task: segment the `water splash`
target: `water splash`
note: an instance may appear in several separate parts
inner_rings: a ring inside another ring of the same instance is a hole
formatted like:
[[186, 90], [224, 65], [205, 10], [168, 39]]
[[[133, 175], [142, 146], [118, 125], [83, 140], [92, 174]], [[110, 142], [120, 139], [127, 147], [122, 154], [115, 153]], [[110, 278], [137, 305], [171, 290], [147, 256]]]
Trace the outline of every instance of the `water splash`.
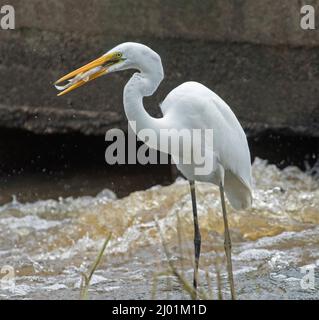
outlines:
[[[123, 199], [117, 199], [113, 191], [105, 190], [94, 197], [62, 198], [55, 200], [42, 200], [32, 203], [20, 203], [15, 198], [9, 203], [0, 207], [0, 254], [2, 263], [14, 266], [16, 273], [16, 293], [0, 290], [1, 297], [48, 297], [48, 292], [53, 291], [55, 296], [79, 298], [77, 284], [80, 280], [80, 275], [91, 263], [108, 234], [112, 232], [113, 237], [108, 246], [104, 263], [91, 289], [93, 295], [132, 298], [141, 285], [141, 297], [150, 298], [150, 285], [154, 276], [154, 270], [165, 270], [165, 260], [158, 230], [155, 222], [156, 218], [173, 258], [191, 278], [191, 263], [193, 230], [192, 211], [188, 183], [183, 179], [179, 179], [169, 187], [157, 186], [145, 191], [135, 192]], [[228, 205], [229, 219], [232, 231], [235, 275], [237, 279], [243, 279], [244, 286], [239, 290], [242, 298], [256, 297], [256, 288], [252, 285], [260, 280], [260, 296], [282, 298], [282, 289], [287, 293], [286, 297], [305, 296], [309, 294], [296, 289], [296, 281], [302, 276], [298, 271], [300, 266], [315, 263], [319, 256], [316, 249], [319, 244], [319, 184], [313, 175], [301, 171], [294, 166], [281, 170], [260, 159], [256, 159], [253, 165], [254, 202], [251, 209], [237, 213]], [[218, 188], [209, 184], [197, 183], [198, 210], [203, 242], [201, 264], [202, 274], [206, 268], [212, 268], [216, 259], [223, 259], [223, 227]], [[178, 232], [182, 237], [182, 248], [178, 244]], [[221, 261], [222, 275], [226, 275]], [[173, 297], [180, 297], [178, 289]]]

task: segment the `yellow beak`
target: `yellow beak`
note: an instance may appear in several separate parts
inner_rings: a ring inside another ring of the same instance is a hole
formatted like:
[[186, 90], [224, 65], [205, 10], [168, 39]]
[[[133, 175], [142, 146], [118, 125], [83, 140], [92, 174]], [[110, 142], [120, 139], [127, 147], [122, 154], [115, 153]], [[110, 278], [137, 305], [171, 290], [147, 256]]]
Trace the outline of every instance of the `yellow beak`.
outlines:
[[[64, 76], [55, 82], [55, 86], [58, 90], [63, 91], [58, 94], [58, 96], [63, 95], [83, 85], [88, 82], [97, 78], [107, 73], [107, 66], [109, 66], [116, 62], [115, 55], [114, 53], [105, 55], [77, 69]], [[66, 81], [68, 80], [67, 84], [63, 86], [57, 86], [62, 82]]]

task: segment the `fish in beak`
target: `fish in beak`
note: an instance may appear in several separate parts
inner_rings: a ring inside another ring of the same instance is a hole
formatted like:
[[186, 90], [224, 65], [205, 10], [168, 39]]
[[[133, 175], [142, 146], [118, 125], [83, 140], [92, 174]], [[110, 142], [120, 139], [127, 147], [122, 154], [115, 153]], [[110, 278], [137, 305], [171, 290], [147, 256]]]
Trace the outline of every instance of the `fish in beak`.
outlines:
[[[64, 76], [55, 82], [55, 86], [57, 90], [62, 91], [57, 95], [60, 96], [66, 94], [90, 81], [96, 79], [101, 76], [106, 74], [109, 70], [107, 68], [116, 63], [120, 61], [120, 57], [119, 53], [111, 53], [102, 56], [99, 58], [75, 70]], [[68, 81], [68, 83], [64, 85], [58, 85], [66, 81]]]

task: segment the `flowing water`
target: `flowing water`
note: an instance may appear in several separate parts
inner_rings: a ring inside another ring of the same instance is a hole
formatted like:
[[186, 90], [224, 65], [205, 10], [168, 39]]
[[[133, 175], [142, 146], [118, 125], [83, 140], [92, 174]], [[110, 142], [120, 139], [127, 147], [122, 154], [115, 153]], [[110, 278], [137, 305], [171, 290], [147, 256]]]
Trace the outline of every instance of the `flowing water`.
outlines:
[[[183, 178], [166, 187], [158, 186], [144, 191], [135, 192], [119, 200], [111, 190], [103, 190], [94, 197], [89, 196], [61, 198], [57, 200], [46, 200], [20, 204], [16, 199], [0, 207], [0, 293], [1, 299], [78, 299], [80, 292], [81, 274], [88, 271], [108, 235], [112, 234], [102, 261], [92, 279], [88, 298], [96, 299], [189, 298], [188, 292], [184, 291], [180, 282], [171, 274], [167, 259], [171, 261], [182, 277], [191, 283], [193, 247], [193, 223], [188, 183]], [[233, 242], [233, 259], [236, 290], [239, 299], [319, 299], [319, 184], [317, 178], [294, 167], [288, 167], [282, 170], [257, 158], [253, 164], [254, 200], [251, 210], [236, 212], [227, 205]], [[208, 298], [218, 299], [218, 294], [229, 299], [229, 292], [223, 247], [223, 227], [218, 188], [208, 184], [197, 183], [197, 194], [199, 217], [202, 236], [202, 253], [200, 261], [200, 286]], [[169, 252], [163, 250], [163, 241]], [[9, 279], [10, 272], [15, 275]]]

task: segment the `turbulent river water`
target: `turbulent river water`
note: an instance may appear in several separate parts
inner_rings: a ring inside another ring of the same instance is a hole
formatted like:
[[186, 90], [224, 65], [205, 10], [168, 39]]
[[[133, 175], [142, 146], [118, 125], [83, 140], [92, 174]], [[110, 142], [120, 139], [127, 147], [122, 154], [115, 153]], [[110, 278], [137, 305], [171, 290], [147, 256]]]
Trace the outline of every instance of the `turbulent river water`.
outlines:
[[[135, 192], [119, 200], [111, 190], [103, 190], [94, 197], [89, 196], [61, 198], [57, 200], [41, 200], [31, 203], [21, 203], [14, 199], [0, 208], [0, 299], [79, 299], [82, 274], [88, 271], [108, 235], [112, 234], [102, 260], [92, 279], [88, 294], [90, 299], [147, 299], [151, 298], [168, 299], [178, 298], [188, 299], [189, 295], [180, 282], [172, 273], [168, 263], [168, 259], [183, 278], [191, 284], [193, 251], [193, 223], [188, 182], [179, 178], [174, 184], [165, 187], [159, 186], [143, 191]], [[319, 179], [294, 167], [288, 167], [282, 170], [257, 158], [253, 165], [254, 200], [252, 208], [246, 211], [236, 212], [228, 204], [229, 221], [232, 233], [234, 274], [238, 299], [319, 299]], [[223, 227], [218, 188], [208, 184], [197, 183], [197, 194], [199, 217], [202, 236], [202, 253], [200, 261], [200, 288], [208, 299], [229, 298], [229, 292], [223, 247]], [[168, 250], [165, 254], [164, 243]]]

